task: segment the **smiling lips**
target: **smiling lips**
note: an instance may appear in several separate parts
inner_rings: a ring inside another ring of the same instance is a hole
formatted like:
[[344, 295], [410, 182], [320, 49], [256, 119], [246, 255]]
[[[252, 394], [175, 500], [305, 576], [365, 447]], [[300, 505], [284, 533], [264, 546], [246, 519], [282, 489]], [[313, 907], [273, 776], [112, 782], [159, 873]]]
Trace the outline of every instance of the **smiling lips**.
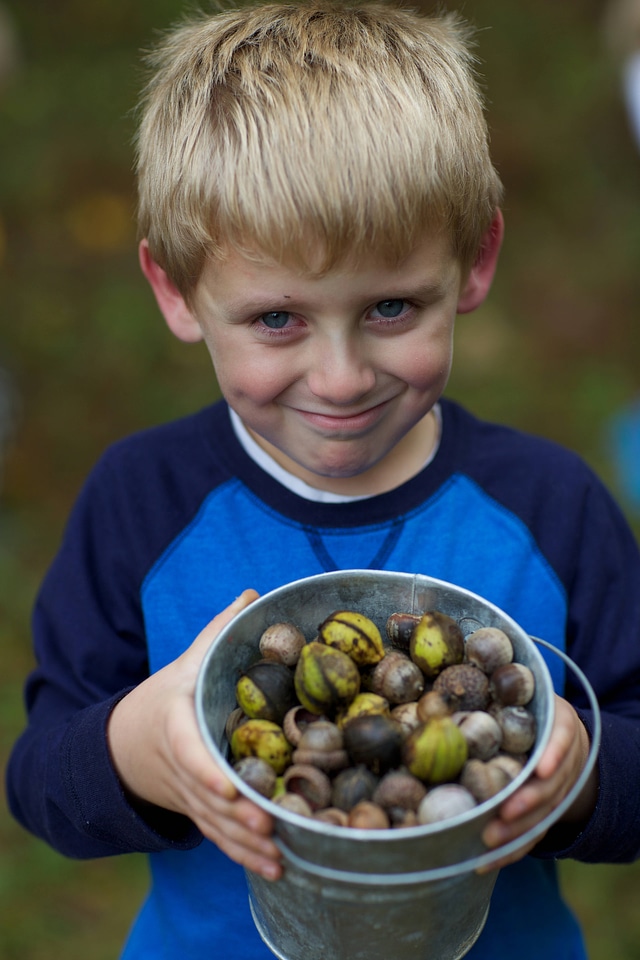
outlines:
[[378, 422], [389, 402], [384, 401], [359, 413], [351, 415], [325, 414], [302, 410], [297, 410], [304, 420], [322, 430], [333, 432], [347, 431], [351, 433], [369, 428]]

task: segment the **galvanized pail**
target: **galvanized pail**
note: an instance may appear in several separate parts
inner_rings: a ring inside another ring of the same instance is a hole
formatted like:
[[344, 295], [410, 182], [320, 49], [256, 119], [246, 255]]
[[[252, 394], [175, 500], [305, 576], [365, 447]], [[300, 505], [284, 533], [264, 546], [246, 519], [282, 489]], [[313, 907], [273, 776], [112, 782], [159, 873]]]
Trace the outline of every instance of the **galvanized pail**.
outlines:
[[[474, 869], [498, 859], [481, 843], [482, 830], [501, 802], [531, 775], [548, 741], [553, 721], [553, 689], [549, 671], [533, 640], [499, 608], [467, 590], [426, 576], [382, 571], [350, 570], [314, 576], [285, 585], [256, 600], [221, 631], [205, 657], [196, 686], [196, 709], [201, 733], [212, 754], [239, 791], [274, 816], [276, 840], [283, 851], [285, 877], [274, 884], [247, 870], [251, 908], [258, 931], [271, 951], [282, 960], [454, 960], [466, 954], [480, 934], [486, 919], [497, 871], [479, 874]], [[433, 825], [377, 831], [337, 827], [294, 814], [265, 799], [241, 780], [229, 765], [224, 723], [235, 704], [235, 685], [240, 673], [259, 657], [258, 644], [261, 633], [273, 622], [293, 620], [311, 641], [323, 619], [335, 609], [352, 609], [368, 615], [384, 633], [387, 616], [396, 611], [415, 613], [436, 609], [457, 619], [465, 636], [481, 626], [501, 627], [512, 640], [516, 660], [529, 666], [535, 675], [536, 691], [530, 706], [537, 719], [538, 736], [525, 768], [504, 791], [465, 814]], [[528, 834], [499, 853], [522, 846], [531, 838]], [[539, 835], [549, 826], [553, 817], [540, 826]], [[553, 813], [560, 815], [568, 803]]]

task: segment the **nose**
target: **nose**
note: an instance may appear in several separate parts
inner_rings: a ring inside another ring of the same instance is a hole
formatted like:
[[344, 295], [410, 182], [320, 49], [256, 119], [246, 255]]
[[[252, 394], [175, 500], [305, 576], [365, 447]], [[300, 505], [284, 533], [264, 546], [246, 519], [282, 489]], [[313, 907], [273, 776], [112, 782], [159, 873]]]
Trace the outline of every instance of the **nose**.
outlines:
[[323, 401], [337, 406], [346, 407], [355, 404], [373, 390], [376, 382], [376, 371], [371, 361], [367, 356], [358, 337], [328, 337], [311, 345], [311, 361], [307, 377], [308, 386], [312, 394]]

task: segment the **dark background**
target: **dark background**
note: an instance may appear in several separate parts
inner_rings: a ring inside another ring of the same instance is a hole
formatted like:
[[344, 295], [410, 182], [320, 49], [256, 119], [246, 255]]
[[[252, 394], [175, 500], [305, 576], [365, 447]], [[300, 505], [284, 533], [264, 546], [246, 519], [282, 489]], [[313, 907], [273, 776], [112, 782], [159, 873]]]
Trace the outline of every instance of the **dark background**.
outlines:
[[[32, 663], [28, 619], [35, 590], [59, 540], [65, 518], [84, 476], [106, 444], [125, 433], [193, 410], [217, 396], [206, 351], [171, 340], [137, 268], [133, 214], [132, 113], [140, 84], [139, 51], [186, 10], [181, 0], [14, 0], [6, 5], [18, 37], [14, 71], [0, 70], [0, 433], [7, 434], [0, 495], [0, 755], [3, 761], [23, 724], [22, 681]], [[450, 393], [479, 412], [555, 439], [580, 452], [612, 487], [637, 531], [640, 507], [626, 488], [611, 447], [611, 422], [640, 392], [640, 332], [636, 321], [640, 286], [640, 154], [631, 135], [620, 93], [619, 63], [608, 54], [601, 28], [604, 4], [590, 0], [469, 0], [458, 7], [480, 28], [478, 50], [486, 83], [494, 158], [506, 185], [506, 242], [494, 290], [482, 310], [460, 318]], [[132, 857], [80, 864], [64, 860], [11, 822], [4, 805], [0, 809], [0, 956], [6, 960], [104, 960], [115, 957], [146, 884], [145, 860]], [[585, 925], [593, 960], [638, 960], [640, 924], [637, 914], [640, 871], [636, 866], [586, 866], [562, 864], [562, 883]]]

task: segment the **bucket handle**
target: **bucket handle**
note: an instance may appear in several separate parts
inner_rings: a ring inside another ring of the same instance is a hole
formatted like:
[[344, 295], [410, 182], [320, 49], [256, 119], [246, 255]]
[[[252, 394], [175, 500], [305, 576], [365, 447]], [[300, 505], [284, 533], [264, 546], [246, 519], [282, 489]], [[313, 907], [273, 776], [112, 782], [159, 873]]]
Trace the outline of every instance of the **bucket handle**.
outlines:
[[593, 715], [593, 726], [589, 753], [584, 768], [572, 788], [559, 804], [544, 818], [526, 832], [508, 843], [463, 862], [423, 871], [396, 874], [392, 873], [379, 874], [344, 871], [311, 863], [295, 854], [276, 837], [275, 840], [287, 861], [302, 872], [310, 873], [331, 882], [377, 886], [397, 886], [444, 880], [477, 870], [490, 868], [507, 856], [518, 851], [543, 835], [575, 801], [586, 783], [596, 762], [601, 740], [601, 720], [598, 702], [592, 687], [584, 673], [565, 653], [546, 641], [532, 636], [533, 641], [558, 656], [575, 675], [586, 692]]

